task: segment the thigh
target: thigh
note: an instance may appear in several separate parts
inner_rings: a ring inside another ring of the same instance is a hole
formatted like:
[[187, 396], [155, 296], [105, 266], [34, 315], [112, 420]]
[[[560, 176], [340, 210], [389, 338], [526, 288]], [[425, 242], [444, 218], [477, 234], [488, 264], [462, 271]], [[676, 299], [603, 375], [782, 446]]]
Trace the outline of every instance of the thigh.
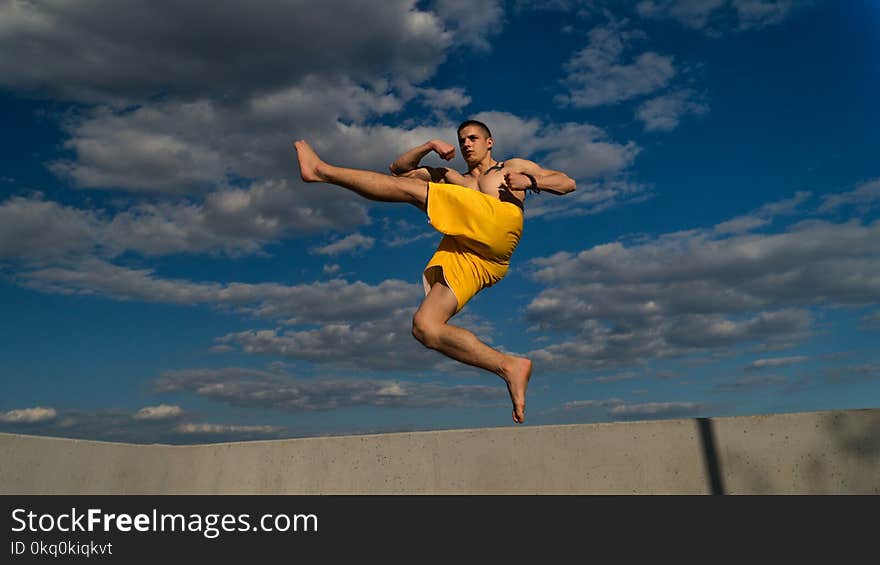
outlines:
[[428, 182], [422, 180], [417, 178], [402, 177], [390, 177], [392, 184], [402, 192], [406, 194], [405, 200], [426, 212], [427, 210], [428, 186]]
[[458, 302], [455, 295], [448, 286], [441, 282], [435, 282], [422, 302], [415, 315], [429, 321], [445, 323], [455, 314], [458, 306]]

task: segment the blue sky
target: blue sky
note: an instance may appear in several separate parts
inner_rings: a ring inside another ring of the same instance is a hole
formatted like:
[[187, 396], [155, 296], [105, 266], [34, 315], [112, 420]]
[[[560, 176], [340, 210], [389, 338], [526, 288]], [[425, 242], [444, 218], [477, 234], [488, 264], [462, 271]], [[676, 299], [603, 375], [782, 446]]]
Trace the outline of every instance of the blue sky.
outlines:
[[499, 349], [533, 359], [525, 426], [880, 407], [880, 222], [880, 172], [876, 131], [880, 130], [880, 5], [867, 1], [690, 0], [513, 2], [442, 0], [434, 2], [165, 2], [86, 0], [0, 3], [0, 105], [3, 127], [0, 179], [0, 431], [130, 442], [186, 443], [513, 425], [503, 381], [422, 348], [410, 335], [412, 314], [422, 298], [421, 271], [441, 238], [414, 207], [369, 202], [336, 187], [301, 183], [290, 141], [306, 137], [330, 163], [383, 171], [400, 152], [435, 137], [454, 142], [456, 123], [473, 116], [486, 122], [495, 134], [495, 158], [525, 157], [566, 172], [579, 182], [575, 194], [530, 196], [524, 235], [505, 280], [478, 295], [454, 320]]

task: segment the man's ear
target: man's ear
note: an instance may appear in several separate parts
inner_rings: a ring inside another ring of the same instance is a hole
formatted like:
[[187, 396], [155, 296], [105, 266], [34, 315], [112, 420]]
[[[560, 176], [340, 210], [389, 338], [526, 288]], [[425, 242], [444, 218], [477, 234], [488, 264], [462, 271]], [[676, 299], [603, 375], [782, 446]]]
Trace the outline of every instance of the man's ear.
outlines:
[[494, 144], [494, 141], [492, 137], [488, 137], [487, 140], [487, 148], [491, 150]]

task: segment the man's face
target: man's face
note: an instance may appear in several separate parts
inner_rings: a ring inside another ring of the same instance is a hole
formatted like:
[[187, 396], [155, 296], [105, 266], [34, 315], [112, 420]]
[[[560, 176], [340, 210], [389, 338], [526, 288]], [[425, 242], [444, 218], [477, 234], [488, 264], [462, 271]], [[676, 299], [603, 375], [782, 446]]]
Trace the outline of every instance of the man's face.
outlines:
[[473, 164], [481, 162], [487, 155], [493, 144], [492, 138], [486, 136], [486, 132], [480, 126], [470, 125], [463, 128], [459, 133], [459, 145], [463, 159], [469, 164]]

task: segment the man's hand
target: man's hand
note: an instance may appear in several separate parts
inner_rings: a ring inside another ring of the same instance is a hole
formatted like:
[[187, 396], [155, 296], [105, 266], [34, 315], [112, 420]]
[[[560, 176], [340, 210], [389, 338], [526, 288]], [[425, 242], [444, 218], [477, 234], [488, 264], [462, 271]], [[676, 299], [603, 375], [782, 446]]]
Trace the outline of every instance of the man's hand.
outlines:
[[505, 172], [504, 177], [507, 188], [512, 191], [524, 191], [530, 188], [532, 185], [531, 179], [525, 174], [512, 172]]
[[[421, 161], [429, 152], [434, 151], [444, 160], [451, 160], [455, 154], [455, 147], [439, 139], [435, 139], [426, 142], [409, 150], [395, 160], [388, 168], [393, 176], [404, 176], [437, 182], [435, 172], [430, 171], [431, 167], [423, 167], [419, 165]], [[436, 168], [441, 177], [445, 174], [446, 168]]]
[[429, 142], [432, 149], [443, 159], [448, 161], [455, 157], [455, 147], [452, 145], [441, 140], [433, 140]]
[[[566, 174], [561, 172], [543, 168], [531, 161], [517, 158], [511, 158], [504, 163], [505, 181], [509, 189], [521, 191], [531, 188], [537, 188], [536, 192], [548, 192], [558, 195], [563, 195], [576, 190], [576, 182]], [[534, 177], [536, 187], [532, 187], [532, 182], [529, 176]]]

